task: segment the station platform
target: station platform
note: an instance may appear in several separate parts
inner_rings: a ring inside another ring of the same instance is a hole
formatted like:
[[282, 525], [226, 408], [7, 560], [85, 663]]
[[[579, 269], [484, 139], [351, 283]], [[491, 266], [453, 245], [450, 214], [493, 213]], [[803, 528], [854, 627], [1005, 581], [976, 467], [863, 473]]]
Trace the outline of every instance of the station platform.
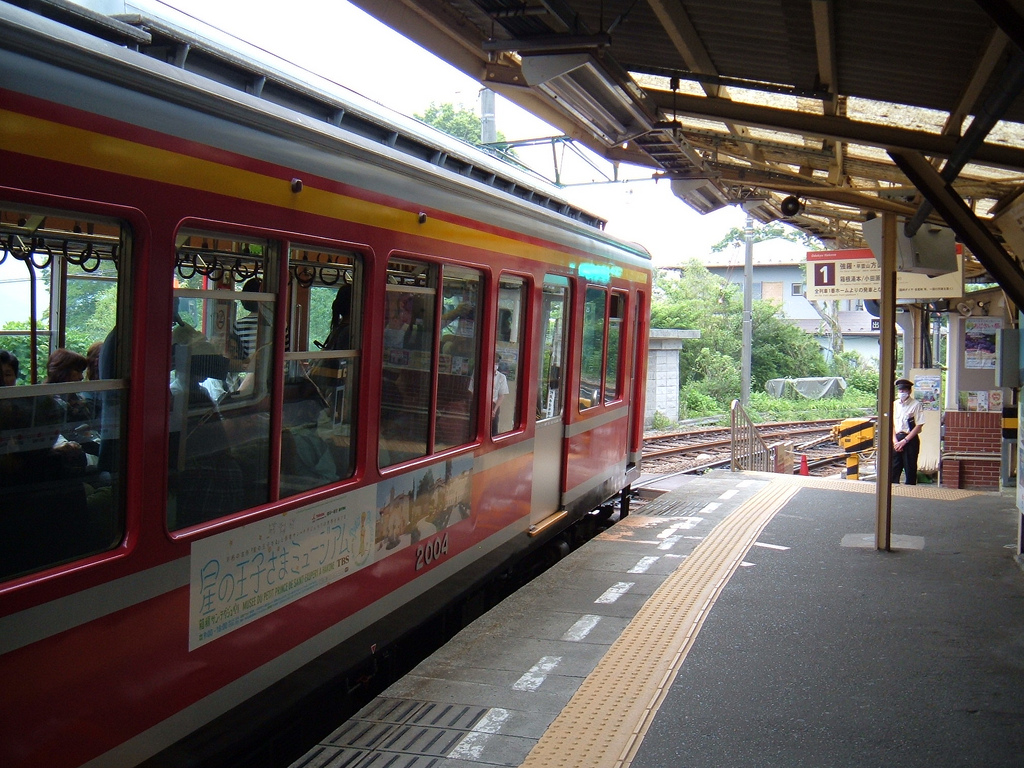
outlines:
[[875, 485], [863, 482], [719, 471], [688, 481], [648, 503], [569, 556], [468, 627], [293, 765], [305, 768], [548, 766], [661, 768], [910, 766], [1024, 766], [1024, 576], [1015, 559], [1018, 515], [1013, 494], [898, 486], [893, 489], [892, 552], [874, 548]]

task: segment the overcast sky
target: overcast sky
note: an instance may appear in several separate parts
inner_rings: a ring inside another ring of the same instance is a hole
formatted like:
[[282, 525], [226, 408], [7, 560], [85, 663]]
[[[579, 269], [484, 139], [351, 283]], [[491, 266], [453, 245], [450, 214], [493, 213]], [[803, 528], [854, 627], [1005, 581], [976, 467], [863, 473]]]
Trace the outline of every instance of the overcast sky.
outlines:
[[[166, 17], [172, 7], [217, 29], [409, 116], [424, 112], [431, 103], [451, 103], [478, 111], [479, 84], [343, 0], [126, 0], [78, 0], [84, 5], [107, 14], [135, 12], [141, 9], [158, 9]], [[602, 183], [603, 174], [568, 153], [560, 154], [566, 196], [578, 205], [608, 220], [607, 232], [643, 245], [651, 252], [656, 265], [676, 264], [707, 255], [732, 227], [742, 227], [746, 216], [738, 208], [730, 207], [702, 217], [672, 195], [667, 182], [654, 183], [650, 169], [622, 167], [619, 177], [631, 179], [625, 183]], [[508, 141], [555, 136], [557, 131], [500, 96], [496, 100], [496, 125]], [[0, 267], [0, 322], [25, 316], [28, 307], [8, 290], [12, 278], [24, 278]], [[522, 158], [549, 179], [553, 177], [552, 151], [549, 147], [517, 150]], [[610, 177], [611, 165], [598, 161], [599, 170]]]
[[[341, 0], [171, 0], [131, 0], [136, 6], [171, 6], [303, 68], [327, 78], [406, 115], [422, 114], [431, 103], [453, 103], [478, 111], [479, 84], [345, 1]], [[654, 183], [650, 169], [623, 167], [619, 176], [632, 179], [626, 184], [591, 183], [578, 187], [582, 182], [601, 182], [603, 176], [569, 154], [561, 157], [567, 195], [576, 203], [608, 220], [608, 232], [648, 247], [658, 264], [676, 263], [705, 255], [733, 226], [742, 226], [746, 216], [734, 206], [702, 217], [672, 195], [667, 182]], [[496, 105], [496, 125], [509, 141], [552, 136], [559, 133], [499, 95]], [[540, 172], [552, 179], [553, 165], [550, 146], [531, 151], [522, 148], [516, 151]], [[610, 176], [611, 166], [603, 162], [600, 169]], [[120, 0], [93, 0], [122, 6]]]

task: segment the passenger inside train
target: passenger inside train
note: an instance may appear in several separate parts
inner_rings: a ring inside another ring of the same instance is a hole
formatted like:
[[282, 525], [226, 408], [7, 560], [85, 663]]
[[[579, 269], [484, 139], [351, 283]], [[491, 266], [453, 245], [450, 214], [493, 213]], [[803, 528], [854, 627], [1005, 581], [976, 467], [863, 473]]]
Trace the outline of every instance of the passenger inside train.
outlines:
[[[0, 229], [3, 233], [0, 263], [19, 272], [10, 289], [10, 306], [31, 306], [31, 293], [50, 302], [5, 327], [5, 339], [12, 348], [0, 351], [3, 386], [0, 390], [0, 553], [0, 579], [30, 573], [108, 549], [121, 539], [123, 527], [120, 509], [120, 464], [117, 454], [121, 427], [116, 420], [122, 385], [112, 367], [109, 380], [99, 380], [99, 369], [88, 377], [98, 385], [85, 392], [80, 383], [91, 362], [83, 351], [103, 349], [101, 340], [113, 333], [119, 309], [119, 278], [128, 258], [120, 223], [40, 209], [29, 212], [0, 206]], [[107, 402], [110, 419], [107, 441], [102, 439], [102, 402]], [[99, 463], [103, 445], [107, 447], [105, 466]], [[27, 266], [30, 279], [22, 279]], [[46, 383], [44, 393], [36, 387]]]
[[352, 476], [355, 457], [351, 448], [355, 430], [362, 304], [361, 265], [357, 254], [324, 249], [292, 248], [289, 258], [290, 307], [285, 317], [290, 331], [287, 338], [281, 452], [281, 494], [288, 495], [337, 482]]
[[19, 369], [19, 363], [18, 359], [14, 354], [7, 350], [0, 350], [0, 386], [16, 386]]

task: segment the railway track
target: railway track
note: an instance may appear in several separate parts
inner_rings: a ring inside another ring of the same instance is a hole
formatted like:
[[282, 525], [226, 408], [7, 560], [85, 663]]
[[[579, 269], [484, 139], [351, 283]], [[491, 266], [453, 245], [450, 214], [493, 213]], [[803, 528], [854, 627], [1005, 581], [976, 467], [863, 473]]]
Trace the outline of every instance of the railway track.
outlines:
[[[646, 439], [643, 454], [643, 470], [645, 474], [699, 474], [712, 469], [730, 466], [731, 458], [731, 430], [727, 427], [713, 427], [667, 434], [654, 435]], [[763, 440], [770, 445], [792, 441], [796, 468], [799, 472], [800, 456], [806, 456], [810, 474], [829, 475], [837, 473], [845, 462], [846, 455], [831, 437], [831, 430], [840, 420], [831, 419], [807, 422], [766, 423], [758, 427], [758, 432]]]

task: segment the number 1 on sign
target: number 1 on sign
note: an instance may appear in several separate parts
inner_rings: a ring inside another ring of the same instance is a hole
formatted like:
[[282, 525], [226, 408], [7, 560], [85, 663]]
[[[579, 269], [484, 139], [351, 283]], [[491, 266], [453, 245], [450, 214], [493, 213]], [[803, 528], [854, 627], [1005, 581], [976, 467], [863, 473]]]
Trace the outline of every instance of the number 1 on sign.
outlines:
[[835, 272], [832, 264], [824, 263], [814, 264], [815, 286], [831, 286], [835, 285]]

